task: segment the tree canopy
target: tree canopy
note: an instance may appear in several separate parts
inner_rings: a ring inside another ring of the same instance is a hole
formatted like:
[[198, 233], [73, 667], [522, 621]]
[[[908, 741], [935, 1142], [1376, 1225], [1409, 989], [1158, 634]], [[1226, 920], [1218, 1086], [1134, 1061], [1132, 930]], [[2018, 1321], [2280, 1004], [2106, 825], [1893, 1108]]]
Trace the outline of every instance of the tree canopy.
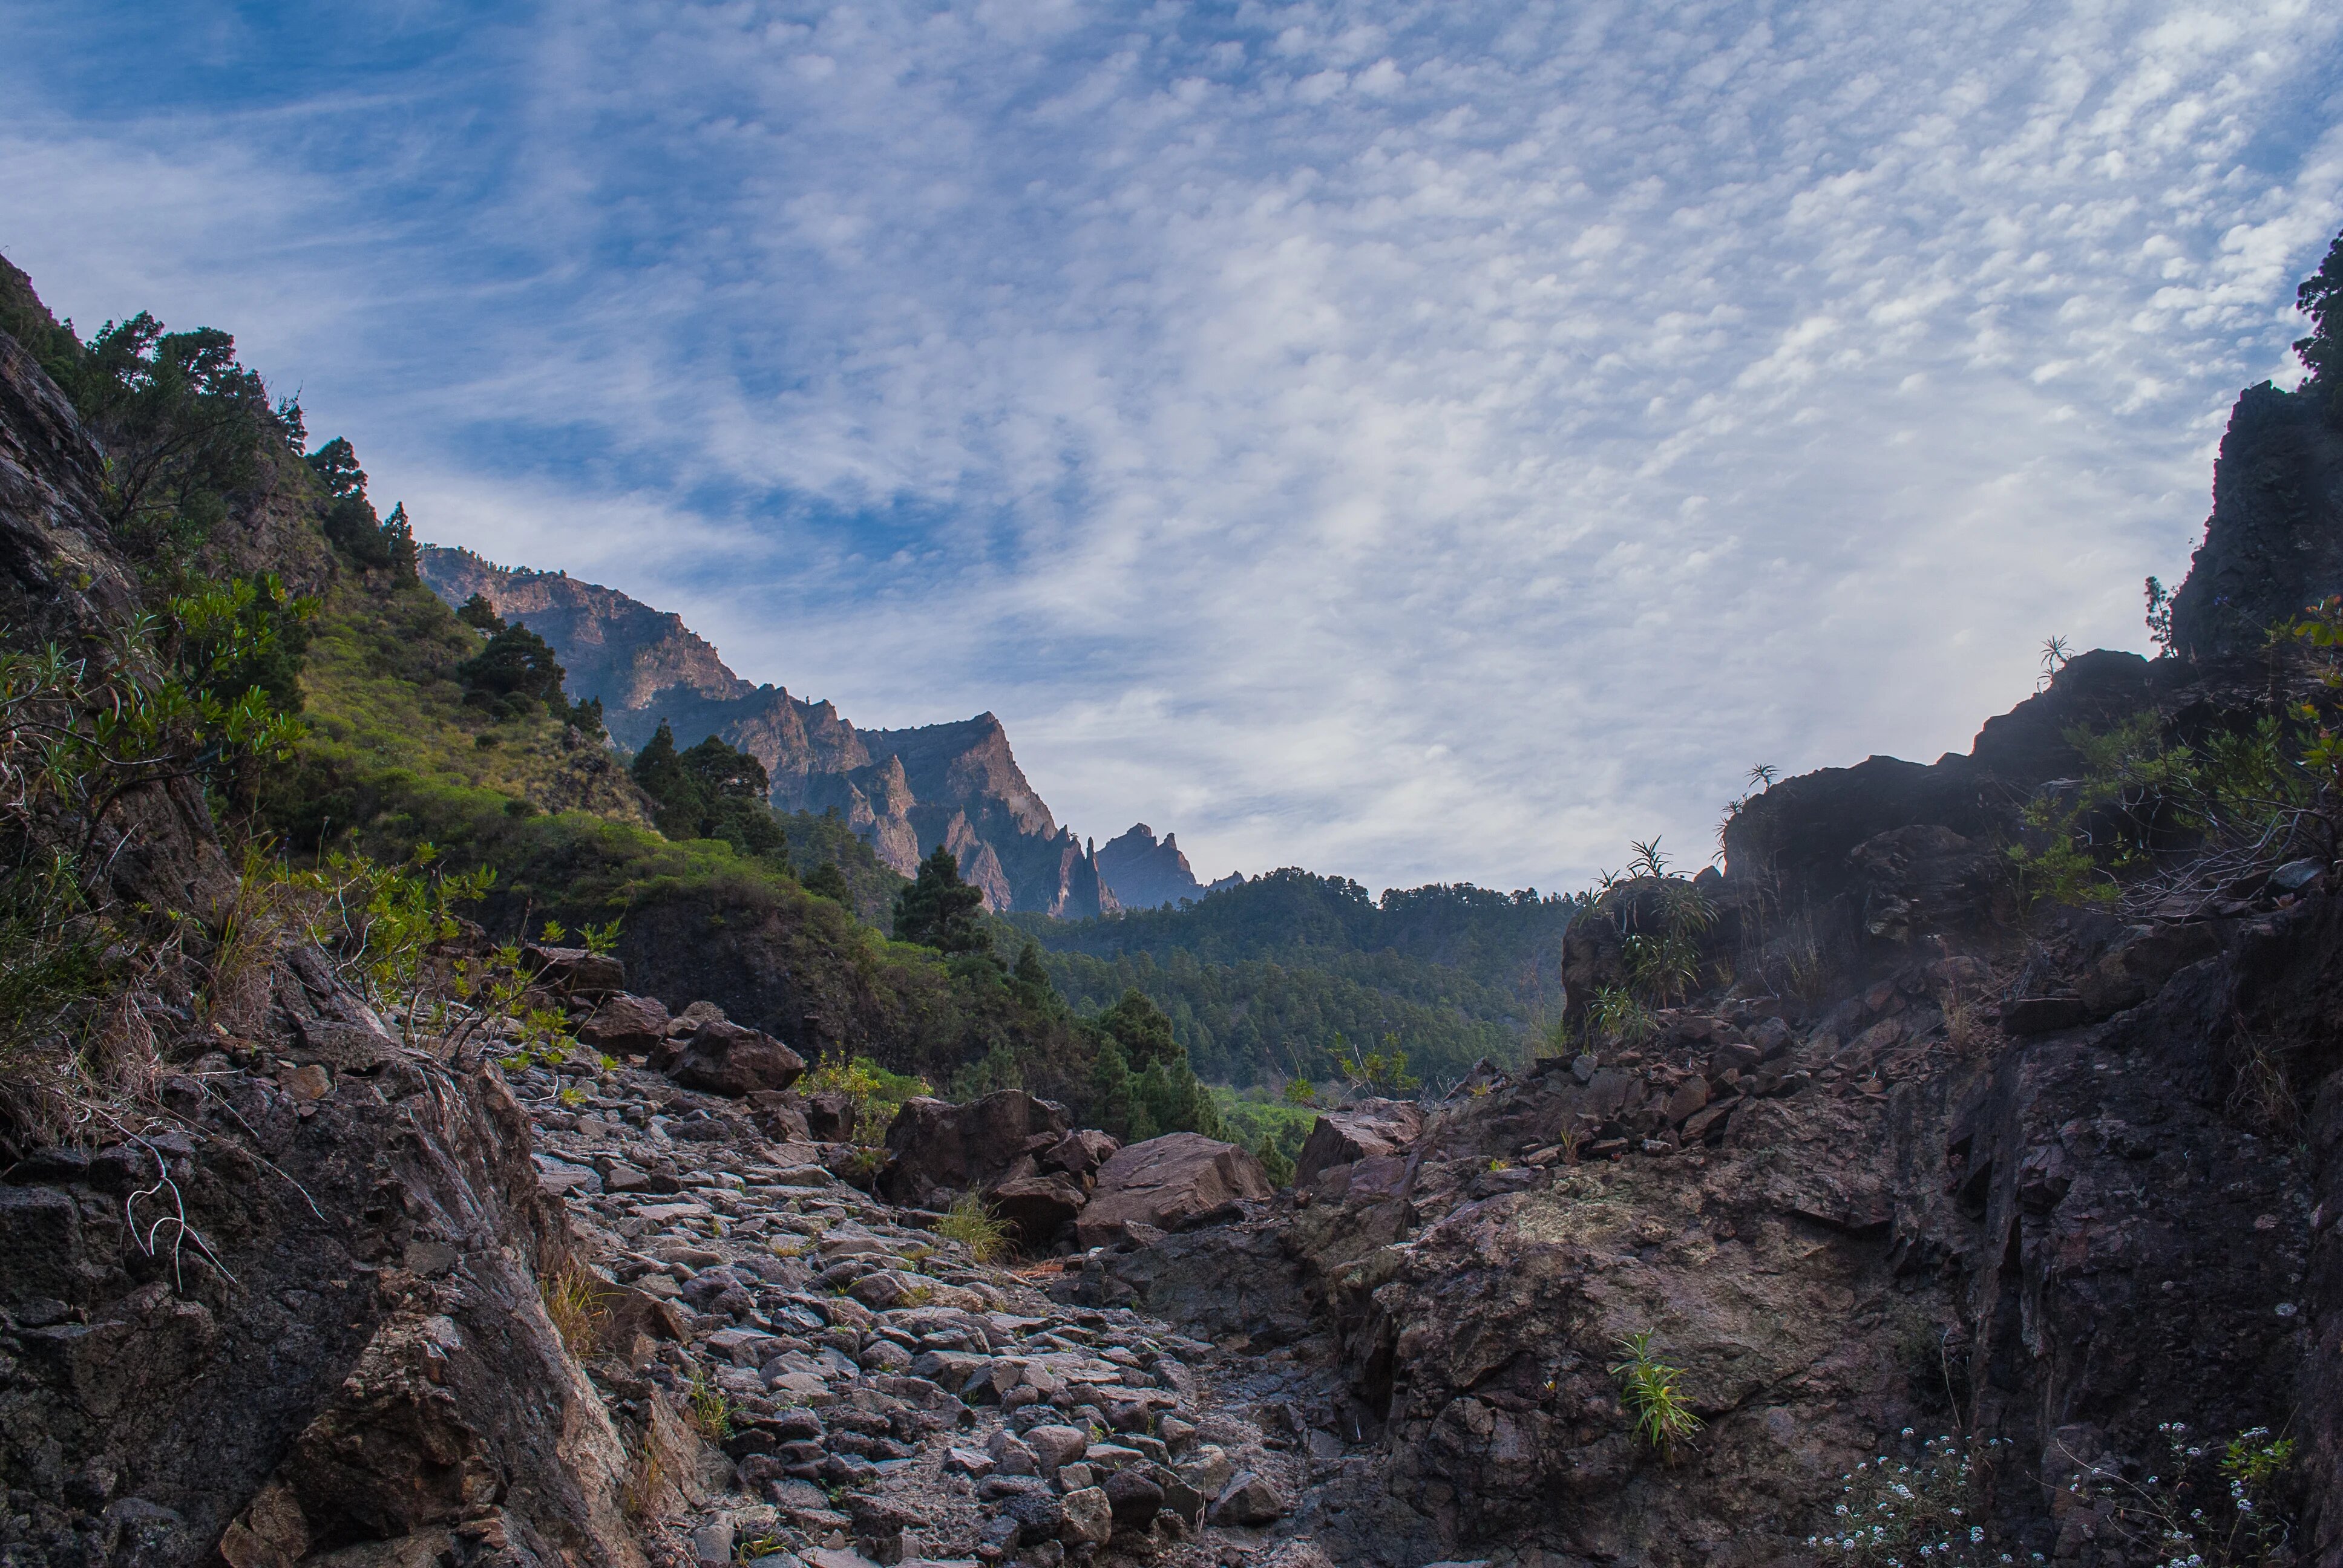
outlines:
[[2311, 319], [2312, 332], [2293, 346], [2308, 372], [2301, 389], [2320, 396], [2329, 420], [2343, 427], [2343, 234], [2338, 234], [2318, 270], [2298, 286], [2298, 309]]
[[712, 735], [686, 749], [677, 749], [670, 726], [664, 721], [630, 767], [631, 776], [659, 805], [655, 823], [669, 839], [720, 839], [747, 853], [779, 856], [787, 851], [787, 833], [769, 804], [769, 780], [760, 761]]
[[898, 894], [894, 909], [894, 936], [900, 940], [928, 946], [949, 954], [990, 952], [992, 941], [978, 918], [982, 903], [981, 890], [964, 882], [951, 851], [940, 843], [920, 866], [913, 884]]

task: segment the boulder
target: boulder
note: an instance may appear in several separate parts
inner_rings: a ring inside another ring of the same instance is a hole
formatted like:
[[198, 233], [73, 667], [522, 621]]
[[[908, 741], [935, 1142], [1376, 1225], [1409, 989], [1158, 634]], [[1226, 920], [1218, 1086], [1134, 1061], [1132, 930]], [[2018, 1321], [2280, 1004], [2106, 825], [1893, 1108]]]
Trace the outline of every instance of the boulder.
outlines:
[[536, 985], [559, 995], [576, 998], [598, 998], [622, 991], [625, 982], [624, 963], [613, 955], [594, 953], [586, 949], [529, 944], [521, 949], [521, 968], [531, 975]]
[[1018, 1247], [1031, 1253], [1047, 1246], [1082, 1208], [1088, 1197], [1080, 1181], [1061, 1172], [1011, 1178], [985, 1190], [982, 1196], [1000, 1220], [1008, 1226]]
[[878, 1182], [881, 1197], [899, 1205], [941, 1208], [960, 1192], [981, 1189], [1007, 1176], [1036, 1135], [1050, 1134], [1052, 1145], [1071, 1130], [1065, 1108], [1017, 1090], [1004, 1090], [960, 1106], [923, 1095], [906, 1101], [887, 1131], [885, 1143], [890, 1158]]
[[763, 1137], [777, 1142], [803, 1142], [812, 1141], [809, 1119], [796, 1095], [778, 1091], [759, 1091], [747, 1095], [746, 1101], [751, 1119]]
[[851, 1141], [858, 1114], [852, 1096], [842, 1091], [828, 1090], [808, 1096], [804, 1102], [804, 1119], [809, 1136], [817, 1142], [840, 1142]]
[[795, 1052], [763, 1032], [729, 1022], [712, 1021], [701, 1024], [688, 1040], [668, 1073], [683, 1087], [739, 1098], [759, 1091], [783, 1090], [803, 1073], [807, 1063]]
[[594, 1013], [577, 1031], [580, 1043], [598, 1052], [615, 1056], [654, 1054], [660, 1048], [671, 1020], [665, 1006], [655, 999], [621, 992], [607, 997]]
[[1253, 1472], [1242, 1472], [1234, 1476], [1212, 1503], [1208, 1517], [1212, 1523], [1256, 1526], [1272, 1523], [1285, 1513], [1284, 1500], [1272, 1483]]
[[1038, 1155], [1038, 1163], [1042, 1170], [1061, 1171], [1079, 1179], [1089, 1178], [1122, 1146], [1111, 1135], [1098, 1130], [1080, 1130], [1072, 1132]]
[[1275, 1191], [1258, 1160], [1239, 1146], [1182, 1131], [1121, 1149], [1101, 1168], [1092, 1196], [1077, 1221], [1078, 1240], [1084, 1248], [1104, 1245], [1124, 1239], [1126, 1224], [1139, 1223], [1162, 1230], [1173, 1229], [1180, 1221], [1240, 1200], [1271, 1198]]
[[1403, 1151], [1422, 1135], [1424, 1119], [1422, 1108], [1414, 1102], [1384, 1099], [1364, 1099], [1319, 1117], [1295, 1163], [1294, 1186], [1305, 1186], [1324, 1170], [1370, 1157], [1388, 1156]]

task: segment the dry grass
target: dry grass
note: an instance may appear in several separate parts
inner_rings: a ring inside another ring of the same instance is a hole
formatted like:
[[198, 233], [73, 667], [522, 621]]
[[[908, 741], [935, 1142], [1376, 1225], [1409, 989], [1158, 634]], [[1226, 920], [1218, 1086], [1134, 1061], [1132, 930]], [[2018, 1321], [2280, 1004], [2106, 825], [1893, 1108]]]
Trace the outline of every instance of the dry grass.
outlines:
[[955, 1198], [943, 1218], [935, 1226], [938, 1235], [966, 1246], [976, 1262], [983, 1264], [1005, 1255], [1009, 1248], [1009, 1229], [972, 1190]]
[[621, 1489], [620, 1506], [627, 1517], [640, 1523], [658, 1517], [663, 1510], [663, 1495], [669, 1488], [661, 1447], [655, 1434], [648, 1430], [631, 1462], [628, 1475]]
[[694, 1428], [709, 1442], [720, 1442], [733, 1434], [733, 1402], [729, 1395], [709, 1382], [704, 1370], [695, 1370], [689, 1390], [689, 1418]]
[[602, 1293], [599, 1281], [584, 1268], [572, 1263], [539, 1282], [540, 1292], [548, 1315], [567, 1350], [574, 1358], [588, 1355], [597, 1347], [608, 1312], [600, 1304]]
[[2271, 1042], [2240, 1026], [2236, 1038], [2236, 1080], [2227, 1104], [2230, 1113], [2246, 1117], [2274, 1136], [2291, 1135], [2300, 1121], [2300, 1109], [2281, 1051]]
[[1982, 1005], [1974, 996], [1964, 994], [1957, 986], [1947, 986], [1940, 1000], [1947, 1039], [1956, 1053], [1963, 1057], [1974, 1056], [1984, 1048], [1992, 1029], [1984, 1019]]

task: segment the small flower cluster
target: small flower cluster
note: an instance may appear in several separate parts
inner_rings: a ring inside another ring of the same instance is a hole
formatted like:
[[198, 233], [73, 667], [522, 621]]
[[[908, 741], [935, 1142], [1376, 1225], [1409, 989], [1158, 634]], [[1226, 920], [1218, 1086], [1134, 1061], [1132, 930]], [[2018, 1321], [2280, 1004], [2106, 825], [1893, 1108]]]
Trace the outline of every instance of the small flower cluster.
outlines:
[[[2008, 1554], [1989, 1551], [1978, 1503], [1982, 1470], [2003, 1440], [1975, 1442], [1947, 1435], [1920, 1441], [1917, 1455], [1906, 1461], [1882, 1455], [1862, 1461], [1843, 1478], [1843, 1491], [1827, 1530], [1806, 1541], [1824, 1561], [1870, 1568], [1993, 1568], [2012, 1562]], [[1900, 1435], [1907, 1443], [1916, 1434], [1908, 1427]]]
[[[2290, 1560], [2290, 1528], [2276, 1493], [2276, 1482], [2295, 1457], [2295, 1440], [2275, 1438], [2268, 1427], [2249, 1428], [2225, 1444], [2211, 1446], [2196, 1441], [2186, 1422], [2170, 1422], [2157, 1427], [2167, 1445], [2167, 1457], [2159, 1471], [2135, 1483], [2104, 1469], [2091, 1469], [2068, 1484], [2070, 1493], [2095, 1497], [2119, 1533], [2150, 1556], [2157, 1568], [2255, 1568]], [[2219, 1477], [2227, 1505], [2213, 1500], [2211, 1512], [2197, 1499], [2213, 1491], [2209, 1471]]]

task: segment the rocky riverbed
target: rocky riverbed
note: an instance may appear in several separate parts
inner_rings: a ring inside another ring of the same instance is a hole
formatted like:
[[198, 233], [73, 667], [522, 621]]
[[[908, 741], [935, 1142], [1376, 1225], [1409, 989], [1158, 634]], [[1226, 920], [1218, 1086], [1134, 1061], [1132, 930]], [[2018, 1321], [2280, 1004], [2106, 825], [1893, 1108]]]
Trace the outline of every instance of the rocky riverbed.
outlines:
[[[937, 1231], [938, 1213], [892, 1206], [841, 1178], [861, 1151], [766, 1134], [739, 1101], [693, 1091], [642, 1067], [578, 1081], [537, 1069], [518, 1077], [545, 1188], [567, 1202], [591, 1321], [572, 1337], [642, 1469], [659, 1473], [640, 1506], [671, 1562], [850, 1568], [858, 1562], [1128, 1560], [1177, 1563], [1317, 1561], [1308, 1541], [1282, 1527], [1314, 1456], [1303, 1435], [1263, 1420], [1317, 1376], [1288, 1350], [1252, 1353], [1241, 1337], [1219, 1346], [1129, 1309], [1070, 1305], [1062, 1262], [988, 1267]], [[762, 1120], [792, 1131], [788, 1104], [768, 1103]]]

